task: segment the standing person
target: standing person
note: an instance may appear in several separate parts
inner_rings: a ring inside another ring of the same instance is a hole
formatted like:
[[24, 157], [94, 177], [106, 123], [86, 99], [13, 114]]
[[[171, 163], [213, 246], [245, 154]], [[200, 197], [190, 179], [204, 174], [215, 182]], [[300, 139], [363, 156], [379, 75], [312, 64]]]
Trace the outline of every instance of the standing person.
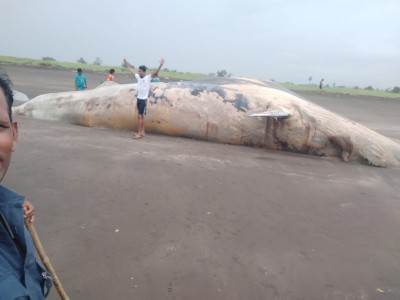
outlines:
[[135, 73], [133, 68], [130, 66], [125, 57], [124, 62], [129, 71], [134, 75], [138, 82], [138, 94], [137, 98], [138, 120], [138, 133], [134, 134], [132, 138], [137, 139], [141, 138], [145, 136], [145, 128], [144, 115], [146, 112], [147, 100], [149, 93], [150, 87], [150, 83], [152, 78], [158, 77], [158, 73], [165, 62], [163, 58], [161, 58], [159, 67], [150, 75], [146, 75], [147, 68], [143, 65], [139, 67], [138, 74]]
[[115, 71], [114, 69], [110, 69], [109, 74], [107, 78], [107, 81], [114, 81], [115, 77], [114, 75]]
[[[45, 289], [49, 290], [51, 286], [51, 280], [48, 273], [37, 261], [35, 257], [35, 250], [32, 239], [28, 231], [24, 225], [24, 217], [29, 219], [32, 223], [33, 219], [34, 208], [28, 201], [24, 201], [24, 197], [17, 194], [0, 184], [0, 299], [20, 299], [41, 300], [45, 298]], [[12, 120], [12, 113], [11, 109], [13, 102], [13, 94], [10, 81], [5, 74], [0, 73], [0, 182], [6, 174], [10, 163], [12, 152], [15, 150], [18, 138], [18, 127], [16, 122]]]
[[87, 79], [85, 74], [84, 76], [82, 69], [80, 68], [77, 69], [77, 73], [75, 76], [75, 87], [77, 91], [79, 90], [83, 90], [87, 89]]
[[320, 89], [322, 89], [324, 80], [325, 79], [321, 79], [319, 86]]

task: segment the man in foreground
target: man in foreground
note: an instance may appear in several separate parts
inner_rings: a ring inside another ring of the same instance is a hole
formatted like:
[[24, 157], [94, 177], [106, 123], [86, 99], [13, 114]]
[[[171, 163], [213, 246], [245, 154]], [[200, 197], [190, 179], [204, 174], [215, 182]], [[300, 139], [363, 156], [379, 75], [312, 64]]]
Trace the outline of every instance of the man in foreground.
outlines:
[[[47, 272], [37, 261], [34, 254], [35, 249], [30, 235], [24, 224], [24, 217], [29, 218], [29, 221], [33, 221], [32, 216], [34, 212], [33, 206], [29, 202], [24, 201], [24, 197], [17, 194], [0, 184], [0, 299], [21, 299], [40, 300], [45, 298], [45, 289], [49, 290], [51, 283], [50, 275]], [[8, 77], [4, 74], [0, 72], [0, 183], [8, 170], [12, 152], [16, 149], [18, 137], [18, 127], [16, 122], [12, 120], [12, 113], [11, 109], [13, 102], [13, 95]]]
[[147, 100], [149, 93], [150, 87], [150, 83], [152, 78], [158, 77], [158, 73], [160, 70], [164, 63], [164, 59], [161, 58], [159, 67], [150, 75], [146, 75], [147, 68], [143, 65], [139, 67], [138, 74], [135, 73], [134, 70], [127, 61], [125, 58], [124, 62], [129, 71], [134, 75], [138, 82], [137, 108], [138, 110], [138, 133], [134, 134], [132, 138], [137, 139], [141, 138], [145, 136], [145, 128], [144, 115], [146, 114]]

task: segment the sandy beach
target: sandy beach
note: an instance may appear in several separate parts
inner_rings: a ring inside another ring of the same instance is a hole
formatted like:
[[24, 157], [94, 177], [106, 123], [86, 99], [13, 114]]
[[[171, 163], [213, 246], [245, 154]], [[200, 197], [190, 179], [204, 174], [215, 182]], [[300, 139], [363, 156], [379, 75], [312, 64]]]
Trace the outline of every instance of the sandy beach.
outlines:
[[[71, 299], [283, 299], [287, 300], [358, 299], [400, 299], [400, 170], [378, 168], [332, 159], [240, 146], [225, 145], [150, 134], [138, 141], [130, 139], [131, 132], [97, 128], [89, 128], [16, 116], [20, 130], [20, 140], [4, 184], [24, 195], [36, 205], [36, 227], [47, 252], [67, 292]], [[303, 97], [400, 142], [400, 100], [302, 93]], [[2, 65], [13, 81], [15, 89], [33, 98], [39, 94], [74, 90], [72, 71]], [[107, 74], [88, 74], [89, 88], [93, 88], [105, 80]], [[120, 83], [134, 82], [133, 78], [116, 74], [116, 81]], [[59, 298], [54, 289], [48, 299], [54, 300]]]

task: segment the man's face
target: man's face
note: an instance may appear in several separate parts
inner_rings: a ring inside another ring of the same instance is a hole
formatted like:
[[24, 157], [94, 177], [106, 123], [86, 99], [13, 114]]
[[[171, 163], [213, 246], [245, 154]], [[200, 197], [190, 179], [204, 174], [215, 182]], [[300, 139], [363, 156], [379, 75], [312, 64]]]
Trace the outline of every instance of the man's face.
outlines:
[[142, 78], [146, 75], [146, 74], [147, 73], [142, 70], [140, 69], [139, 68], [138, 73], [141, 79]]
[[8, 112], [8, 106], [4, 92], [0, 87], [0, 180], [1, 182], [6, 173], [11, 159], [11, 154], [16, 148], [18, 137], [18, 127], [16, 122], [11, 122]]

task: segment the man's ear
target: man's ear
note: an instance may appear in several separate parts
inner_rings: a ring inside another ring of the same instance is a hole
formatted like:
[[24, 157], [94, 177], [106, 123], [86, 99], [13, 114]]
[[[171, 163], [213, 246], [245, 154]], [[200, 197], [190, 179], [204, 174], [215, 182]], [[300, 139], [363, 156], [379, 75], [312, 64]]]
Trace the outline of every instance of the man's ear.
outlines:
[[19, 135], [18, 126], [17, 122], [15, 121], [12, 122], [13, 139], [12, 151], [15, 151], [17, 144]]

